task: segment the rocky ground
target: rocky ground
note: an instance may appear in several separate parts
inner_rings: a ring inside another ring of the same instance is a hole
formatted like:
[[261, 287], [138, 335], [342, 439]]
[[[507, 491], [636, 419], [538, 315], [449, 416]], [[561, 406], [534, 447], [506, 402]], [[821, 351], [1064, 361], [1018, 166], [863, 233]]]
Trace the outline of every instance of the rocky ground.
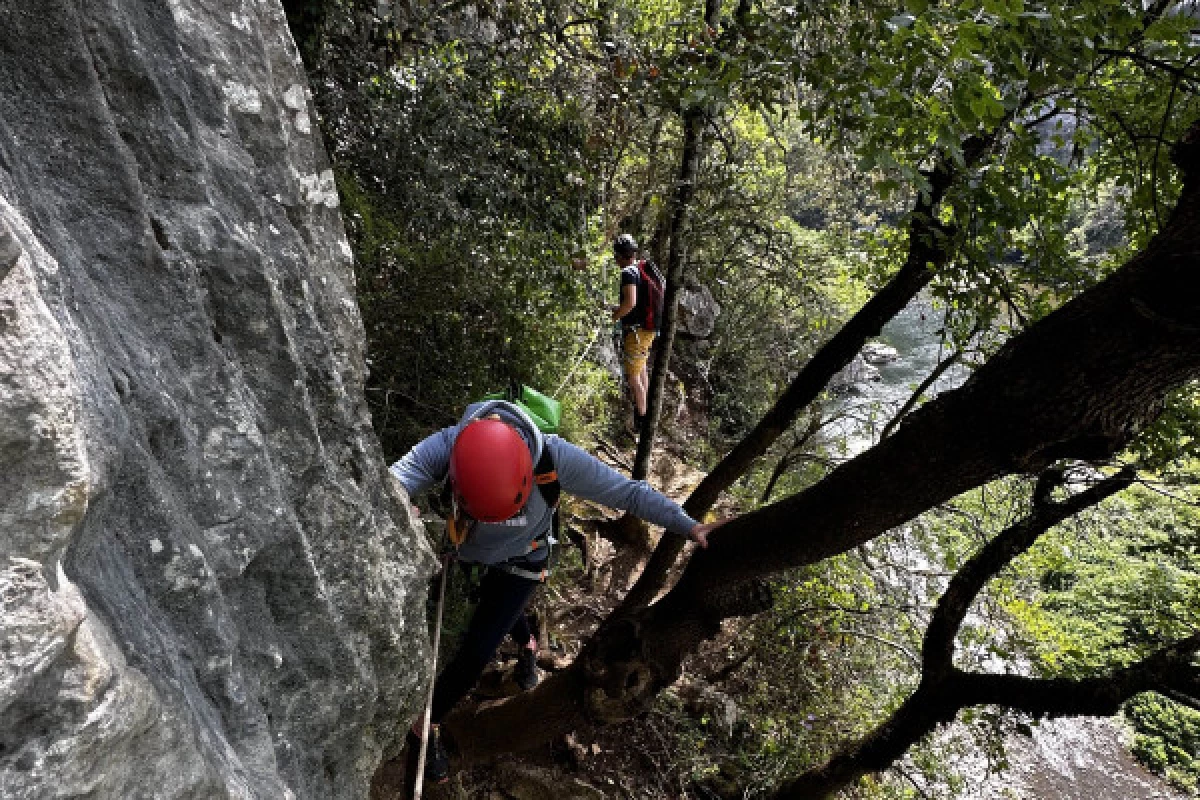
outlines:
[[1011, 736], [1006, 745], [1012, 766], [1004, 775], [986, 781], [972, 791], [967, 800], [1007, 800], [1011, 798], [1043, 798], [1050, 800], [1180, 800], [1188, 796], [1174, 789], [1157, 776], [1148, 772], [1132, 758], [1126, 743], [1127, 735], [1119, 720], [1089, 718], [1049, 720], [1032, 729], [1031, 736]]

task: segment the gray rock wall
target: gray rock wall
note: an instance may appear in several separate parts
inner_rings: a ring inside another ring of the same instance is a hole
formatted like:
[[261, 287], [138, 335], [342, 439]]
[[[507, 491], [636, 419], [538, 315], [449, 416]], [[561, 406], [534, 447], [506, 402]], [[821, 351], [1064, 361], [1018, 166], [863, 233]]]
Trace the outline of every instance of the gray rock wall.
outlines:
[[424, 584], [433, 563], [384, 467], [363, 402], [363, 338], [335, 187], [315, 132], [303, 74], [278, 0], [19, 0], [0, 4], [0, 798], [362, 798], [381, 755], [399, 743], [425, 676]]
[[679, 320], [678, 332], [683, 335], [702, 339], [710, 337], [714, 332], [717, 319], [721, 312], [721, 307], [716, 302], [709, 288], [703, 285], [682, 287], [678, 297]]

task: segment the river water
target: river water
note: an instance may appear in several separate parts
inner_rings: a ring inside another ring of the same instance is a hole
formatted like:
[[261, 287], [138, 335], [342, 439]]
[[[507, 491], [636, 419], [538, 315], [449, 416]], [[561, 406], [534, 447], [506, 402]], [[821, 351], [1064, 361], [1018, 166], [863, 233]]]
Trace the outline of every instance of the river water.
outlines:
[[[965, 777], [967, 786], [957, 797], [967, 800], [1182, 800], [1187, 797], [1141, 767], [1131, 756], [1126, 743], [1129, 734], [1120, 719], [1069, 718], [1048, 720], [1005, 738], [1008, 768], [998, 774], [983, 754], [954, 756], [953, 769]], [[848, 415], [828, 430], [829, 441], [847, 441], [845, 458], [871, 446], [886, 423], [949, 352], [941, 342], [942, 315], [924, 296], [915, 300], [885, 327], [878, 341], [894, 350], [894, 360], [873, 357], [874, 365], [858, 359], [833, 383], [841, 386], [838, 410]], [[958, 364], [947, 371], [927, 394], [948, 390], [962, 383], [970, 372]], [[969, 737], [965, 727], [957, 722], [937, 736], [947, 743], [946, 754], [961, 750], [949, 744]], [[921, 556], [910, 551], [894, 554], [899, 564]], [[902, 547], [902, 541], [890, 536], [884, 547]]]

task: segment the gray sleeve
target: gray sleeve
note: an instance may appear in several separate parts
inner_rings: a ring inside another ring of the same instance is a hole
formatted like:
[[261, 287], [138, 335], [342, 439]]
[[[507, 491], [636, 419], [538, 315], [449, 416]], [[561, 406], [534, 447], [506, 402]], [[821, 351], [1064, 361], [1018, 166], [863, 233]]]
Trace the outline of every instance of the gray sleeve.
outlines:
[[449, 466], [450, 453], [458, 428], [455, 426], [442, 429], [416, 444], [406, 455], [391, 465], [390, 470], [399, 480], [411, 498], [444, 480]]
[[580, 448], [556, 436], [545, 436], [546, 446], [550, 448], [561, 488], [568, 493], [599, 503], [608, 507], [625, 511], [652, 524], [660, 526], [673, 533], [686, 536], [697, 523], [675, 502], [653, 489], [644, 481], [634, 481], [606, 465]]

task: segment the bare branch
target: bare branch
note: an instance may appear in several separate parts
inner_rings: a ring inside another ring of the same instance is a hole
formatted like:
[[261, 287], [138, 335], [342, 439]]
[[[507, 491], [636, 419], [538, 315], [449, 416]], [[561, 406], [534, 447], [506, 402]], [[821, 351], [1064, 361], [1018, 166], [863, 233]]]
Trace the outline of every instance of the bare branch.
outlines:
[[1136, 477], [1132, 469], [1126, 469], [1060, 503], [1048, 503], [1049, 487], [1061, 480], [1061, 471], [1048, 471], [1039, 481], [1035, 494], [1036, 501], [1032, 513], [994, 538], [956, 573], [939, 601], [926, 632], [923, 647], [923, 657], [927, 675], [948, 672], [952, 667], [955, 638], [968, 609], [983, 586], [1002, 569], [1030, 547], [1040, 535], [1063, 520], [1128, 487]]
[[1192, 85], [1194, 90], [1196, 84], [1200, 81], [1200, 76], [1191, 73], [1184, 67], [1180, 67], [1145, 54], [1143, 52], [1100, 47], [1097, 52], [1137, 62], [1156, 68]]
[[843, 628], [838, 630], [838, 633], [865, 639], [879, 643], [900, 652], [907, 660], [915, 666], [921, 667], [921, 660], [914, 652], [904, 645], [891, 639], [872, 633], [853, 629]]

